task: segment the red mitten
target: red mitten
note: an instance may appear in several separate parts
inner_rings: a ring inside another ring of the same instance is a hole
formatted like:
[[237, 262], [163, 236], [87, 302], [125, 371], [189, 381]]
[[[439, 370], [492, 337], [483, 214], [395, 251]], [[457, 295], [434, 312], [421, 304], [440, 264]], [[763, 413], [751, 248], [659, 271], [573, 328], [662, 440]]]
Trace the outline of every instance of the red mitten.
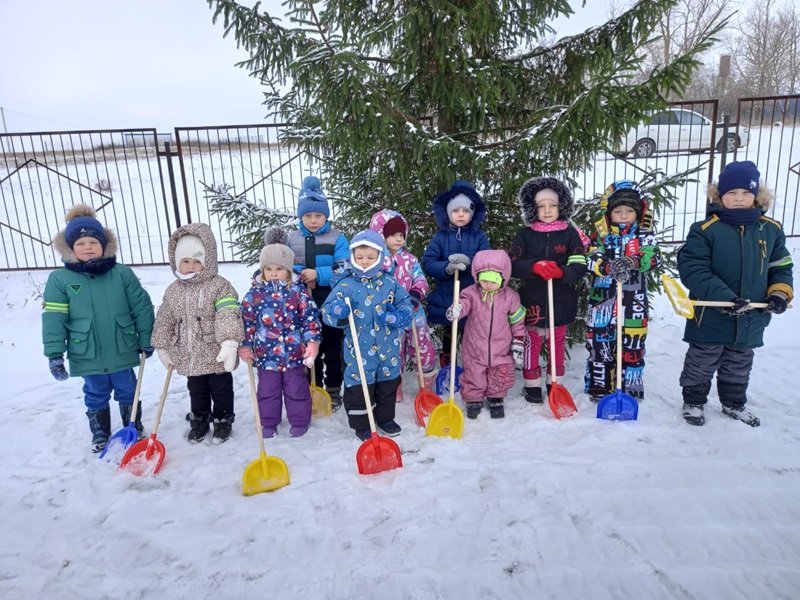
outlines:
[[553, 261], [542, 260], [535, 263], [532, 267], [532, 272], [545, 280], [558, 279], [562, 278], [564, 274], [563, 270]]

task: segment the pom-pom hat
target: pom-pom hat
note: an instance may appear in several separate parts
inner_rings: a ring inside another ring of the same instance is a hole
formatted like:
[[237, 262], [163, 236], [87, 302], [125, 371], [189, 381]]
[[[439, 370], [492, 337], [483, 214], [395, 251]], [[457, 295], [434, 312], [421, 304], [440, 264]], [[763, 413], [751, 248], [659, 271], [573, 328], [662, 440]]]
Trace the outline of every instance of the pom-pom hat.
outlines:
[[291, 248], [287, 245], [288, 239], [288, 235], [285, 230], [279, 227], [271, 227], [265, 231], [264, 238], [265, 245], [260, 254], [259, 261], [260, 270], [263, 271], [266, 265], [272, 264], [277, 265], [285, 269], [291, 274], [293, 270], [295, 255]]
[[95, 211], [87, 205], [80, 204], [71, 208], [67, 214], [67, 225], [64, 231], [64, 235], [68, 245], [72, 249], [77, 240], [83, 237], [90, 237], [98, 240], [105, 252], [108, 242], [108, 238], [102, 224], [97, 220]]
[[317, 213], [322, 214], [329, 219], [330, 212], [326, 197], [322, 191], [320, 182], [318, 178], [313, 176], [308, 176], [303, 179], [302, 188], [298, 194], [297, 217], [301, 218], [308, 213]]

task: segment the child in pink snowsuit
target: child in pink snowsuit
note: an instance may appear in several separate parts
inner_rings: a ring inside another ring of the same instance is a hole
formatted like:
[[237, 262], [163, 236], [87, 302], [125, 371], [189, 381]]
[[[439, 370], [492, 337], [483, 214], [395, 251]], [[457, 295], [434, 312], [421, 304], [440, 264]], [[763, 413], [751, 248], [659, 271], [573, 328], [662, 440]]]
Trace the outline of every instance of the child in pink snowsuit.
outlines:
[[[420, 349], [420, 358], [425, 388], [432, 392], [435, 373], [436, 353], [424, 310], [421, 309], [421, 302], [429, 292], [429, 286], [417, 258], [404, 247], [408, 233], [408, 223], [401, 214], [393, 210], [384, 209], [375, 213], [370, 220], [369, 229], [384, 237], [388, 252], [384, 260], [383, 270], [393, 277], [411, 296], [414, 313], [414, 318]], [[405, 368], [407, 357], [416, 357], [412, 330], [410, 326], [401, 333], [400, 348], [401, 365]], [[402, 378], [397, 393], [397, 402], [402, 401]]]
[[466, 403], [468, 418], [475, 419], [481, 411], [484, 398], [488, 399], [491, 418], [504, 418], [503, 399], [515, 383], [515, 362], [512, 352], [512, 345], [517, 346], [516, 351], [521, 354], [526, 333], [524, 324], [525, 310], [522, 306], [518, 293], [506, 285], [511, 276], [511, 262], [506, 252], [499, 250], [484, 250], [476, 253], [471, 266], [472, 274], [477, 283], [466, 288], [460, 292], [459, 303], [450, 307], [447, 312], [448, 319], [470, 316], [465, 326], [462, 343], [462, 356], [463, 372], [460, 379], [462, 400]]

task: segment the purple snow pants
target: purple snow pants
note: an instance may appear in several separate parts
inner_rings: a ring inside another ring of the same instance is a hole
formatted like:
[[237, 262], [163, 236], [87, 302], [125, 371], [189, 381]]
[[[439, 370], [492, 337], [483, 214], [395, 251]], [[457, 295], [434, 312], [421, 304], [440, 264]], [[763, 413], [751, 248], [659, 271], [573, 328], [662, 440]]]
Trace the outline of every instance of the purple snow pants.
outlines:
[[305, 368], [301, 365], [284, 371], [278, 371], [258, 369], [258, 378], [257, 397], [262, 427], [277, 427], [282, 421], [282, 398], [286, 407], [287, 419], [292, 426], [299, 427], [306, 427], [310, 424], [312, 407], [309, 384], [305, 374]]

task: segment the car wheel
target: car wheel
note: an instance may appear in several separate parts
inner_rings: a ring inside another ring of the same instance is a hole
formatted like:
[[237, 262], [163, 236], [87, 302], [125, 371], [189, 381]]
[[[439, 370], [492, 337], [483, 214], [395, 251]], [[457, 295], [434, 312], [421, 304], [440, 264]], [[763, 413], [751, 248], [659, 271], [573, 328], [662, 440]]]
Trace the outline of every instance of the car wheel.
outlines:
[[730, 133], [724, 138], [719, 140], [717, 147], [717, 151], [721, 153], [723, 152], [729, 153], [733, 153], [737, 149], [738, 145], [738, 139], [735, 133]]
[[654, 141], [650, 139], [643, 139], [636, 142], [634, 147], [632, 153], [634, 157], [639, 158], [647, 158], [653, 155], [656, 150], [656, 146]]

